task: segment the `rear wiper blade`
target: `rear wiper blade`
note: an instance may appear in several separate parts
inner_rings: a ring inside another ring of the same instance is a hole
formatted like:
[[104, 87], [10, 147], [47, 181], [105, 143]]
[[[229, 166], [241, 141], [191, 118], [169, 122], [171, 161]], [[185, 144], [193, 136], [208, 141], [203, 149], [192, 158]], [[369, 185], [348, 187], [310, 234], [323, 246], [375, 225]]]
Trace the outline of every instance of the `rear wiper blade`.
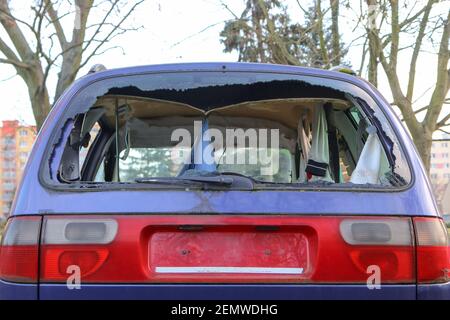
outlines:
[[138, 178], [134, 180], [138, 183], [161, 184], [170, 184], [174, 185], [181, 184], [188, 184], [193, 182], [197, 184], [204, 184], [225, 185], [229, 185], [233, 184], [234, 180], [230, 177], [216, 176], [189, 176], [185, 177], [174, 177], [160, 178], [156, 177], [142, 178]]
[[139, 183], [154, 184], [173, 185], [187, 184], [190, 182], [177, 179], [166, 177], [162, 178], [158, 177], [145, 177], [143, 178], [137, 178], [136, 177], [135, 182]]

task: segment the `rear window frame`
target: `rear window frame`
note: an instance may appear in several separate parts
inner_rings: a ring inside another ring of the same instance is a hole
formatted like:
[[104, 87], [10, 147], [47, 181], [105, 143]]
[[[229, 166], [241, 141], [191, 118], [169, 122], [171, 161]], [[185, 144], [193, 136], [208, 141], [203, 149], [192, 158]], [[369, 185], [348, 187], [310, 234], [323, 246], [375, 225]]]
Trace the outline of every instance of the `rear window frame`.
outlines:
[[[111, 79], [138, 76], [148, 76], [160, 74], [194, 73], [241, 73], [296, 76], [311, 78], [320, 78], [329, 81], [343, 82], [359, 89], [369, 96], [383, 115], [387, 124], [397, 140], [399, 150], [404, 159], [404, 163], [409, 171], [409, 182], [402, 186], [382, 187], [350, 186], [343, 184], [333, 184], [326, 186], [282, 186], [257, 188], [253, 191], [275, 191], [279, 192], [288, 191], [349, 192], [401, 192], [410, 189], [415, 183], [415, 173], [410, 156], [406, 149], [405, 142], [400, 137], [398, 129], [385, 109], [383, 98], [361, 85], [358, 81], [366, 81], [361, 78], [356, 81], [333, 75], [315, 74], [308, 72], [280, 70], [253, 70], [239, 69], [227, 70], [207, 69], [195, 70], [184, 69], [182, 70], [161, 70], [116, 74], [101, 76], [81, 84], [78, 89], [73, 91], [69, 88], [67, 93], [68, 97], [59, 102], [66, 100], [64, 109], [53, 127], [46, 145], [43, 155], [40, 160], [38, 179], [42, 186], [48, 189], [56, 191], [83, 192], [95, 192], [125, 190], [129, 191], [136, 190], [156, 191], [167, 190], [175, 191], [185, 189], [184, 187], [168, 186], [157, 186], [137, 183], [117, 182], [95, 183], [77, 182], [68, 184], [59, 182], [55, 179], [50, 178], [49, 166], [57, 144], [60, 143], [64, 132], [64, 128], [68, 121], [73, 120], [73, 116], [83, 112], [76, 112], [87, 107], [83, 106], [72, 106], [75, 99], [86, 89], [96, 83]], [[242, 190], [234, 188], [228, 190], [222, 189], [218, 192], [237, 191]], [[384, 146], [382, 151], [387, 152]], [[204, 190], [209, 192], [213, 190]], [[373, 110], [372, 105], [369, 106]]]

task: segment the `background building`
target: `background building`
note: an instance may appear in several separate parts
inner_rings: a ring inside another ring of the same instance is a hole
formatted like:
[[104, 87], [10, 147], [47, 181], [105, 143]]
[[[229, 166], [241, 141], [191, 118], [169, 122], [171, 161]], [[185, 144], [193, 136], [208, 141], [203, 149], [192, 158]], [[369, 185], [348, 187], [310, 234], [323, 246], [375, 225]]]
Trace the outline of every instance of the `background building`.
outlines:
[[442, 139], [442, 140], [433, 142], [431, 153], [431, 159], [430, 176], [438, 203], [443, 213], [450, 214], [450, 199], [447, 198], [450, 194], [450, 191], [448, 191], [450, 182], [450, 141], [445, 141], [450, 139], [450, 135], [446, 134], [436, 137], [437, 140]]
[[25, 164], [27, 160], [36, 135], [36, 130], [35, 126], [22, 125], [16, 120], [12, 121], [3, 121], [0, 130], [0, 218], [6, 217], [9, 213], [14, 195], [16, 189], [20, 181]]

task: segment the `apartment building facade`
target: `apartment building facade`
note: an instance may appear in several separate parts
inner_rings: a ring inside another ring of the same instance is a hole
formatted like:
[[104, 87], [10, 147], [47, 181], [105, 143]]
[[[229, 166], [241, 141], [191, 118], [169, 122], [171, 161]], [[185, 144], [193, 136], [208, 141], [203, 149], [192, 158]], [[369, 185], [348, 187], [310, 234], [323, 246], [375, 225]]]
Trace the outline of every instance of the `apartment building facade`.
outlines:
[[30, 152], [36, 135], [36, 127], [21, 124], [16, 120], [12, 120], [10, 121], [3, 121], [0, 130], [0, 218], [4, 218], [8, 216], [11, 206], [15, 191], [21, 179], [22, 173]]
[[430, 176], [438, 203], [443, 213], [450, 214], [450, 199], [448, 196], [450, 193], [450, 135], [446, 134], [443, 134], [437, 137], [437, 141], [433, 142], [431, 154], [431, 159]]

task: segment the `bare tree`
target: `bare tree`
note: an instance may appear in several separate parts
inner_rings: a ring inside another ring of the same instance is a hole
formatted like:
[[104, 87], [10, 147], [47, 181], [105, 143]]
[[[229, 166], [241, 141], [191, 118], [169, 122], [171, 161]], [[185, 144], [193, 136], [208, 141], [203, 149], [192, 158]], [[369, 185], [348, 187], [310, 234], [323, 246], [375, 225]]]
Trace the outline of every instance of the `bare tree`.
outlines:
[[[94, 57], [114, 47], [109, 45], [114, 38], [130, 30], [136, 30], [137, 27], [126, 27], [125, 22], [144, 0], [135, 1], [131, 3], [119, 0], [74, 0], [73, 6], [69, 1], [55, 0], [36, 0], [30, 9], [31, 19], [21, 19], [15, 14], [8, 0], [0, 0], [0, 23], [4, 29], [6, 37], [0, 37], [0, 63], [9, 64], [14, 67], [17, 73], [23, 80], [27, 86], [33, 112], [38, 130], [51, 108], [50, 96], [48, 85], [48, 77], [55, 68], [59, 69], [56, 87], [53, 96], [55, 102], [61, 94], [74, 80], [79, 70], [83, 67]], [[69, 35], [65, 27], [65, 19], [74, 16]], [[93, 9], [99, 9], [100, 14], [91, 17]]]
[[[428, 0], [422, 7], [418, 7], [420, 2], [416, 1], [412, 4], [402, 3], [402, 10], [410, 8], [406, 19], [400, 20], [399, 5], [399, 0], [390, 0], [378, 7], [382, 12], [383, 17], [388, 17], [389, 23], [388, 32], [383, 34], [380, 27], [372, 25], [367, 30], [369, 38], [369, 51], [371, 55], [369, 66], [369, 79], [376, 85], [377, 78], [376, 71], [379, 62], [387, 76], [395, 105], [399, 108], [427, 169], [429, 169], [430, 165], [432, 138], [434, 132], [441, 129], [449, 124], [450, 116], [449, 110], [444, 111], [443, 107], [448, 101], [446, 97], [450, 87], [449, 74], [450, 74], [449, 61], [450, 12], [447, 10], [432, 17], [432, 9], [440, 1], [436, 0]], [[437, 63], [434, 67], [436, 71], [434, 89], [428, 105], [418, 110], [414, 110], [413, 103], [418, 58], [423, 48], [424, 39], [436, 40], [438, 38], [437, 55]], [[397, 70], [399, 51], [409, 47], [412, 51], [409, 63], [409, 73], [405, 75], [400, 75]], [[413, 43], [407, 46], [400, 47], [402, 38], [412, 34], [416, 35]], [[407, 82], [406, 91], [402, 90], [401, 79], [406, 76]], [[424, 119], [420, 122], [416, 116], [421, 111], [426, 112]], [[375, 0], [366, 0], [369, 6], [377, 5]], [[413, 8], [417, 8], [414, 13]]]

